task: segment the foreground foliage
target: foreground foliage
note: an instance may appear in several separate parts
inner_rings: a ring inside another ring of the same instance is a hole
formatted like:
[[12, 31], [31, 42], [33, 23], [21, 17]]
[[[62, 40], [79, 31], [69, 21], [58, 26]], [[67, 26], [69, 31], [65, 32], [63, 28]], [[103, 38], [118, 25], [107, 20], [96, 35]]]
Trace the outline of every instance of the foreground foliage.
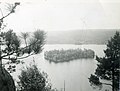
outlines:
[[48, 81], [48, 75], [44, 72], [40, 72], [36, 65], [35, 64], [31, 66], [26, 68], [27, 69], [23, 69], [20, 76], [19, 75], [20, 82], [19, 83], [19, 87], [18, 91], [53, 91], [55, 90], [51, 88], [51, 85]]
[[[117, 33], [113, 36], [115, 37], [110, 38], [112, 39], [108, 41], [107, 48], [104, 52], [105, 53], [105, 57], [96, 57], [97, 62], [98, 60], [97, 68], [95, 72], [95, 75], [91, 74], [90, 78], [89, 79], [89, 80], [91, 84], [91, 85], [96, 86], [100, 86], [104, 84], [104, 85], [108, 85], [112, 87], [112, 91], [117, 91], [119, 90], [119, 86], [120, 82], [119, 80], [120, 64], [120, 34], [119, 32], [115, 32]], [[101, 79], [106, 80], [111, 82], [109, 83], [103, 83], [99, 80]]]
[[[18, 35], [14, 32], [13, 31], [12, 29], [6, 30], [5, 31], [6, 24], [4, 24], [4, 20], [9, 16], [14, 13], [15, 13], [15, 10], [18, 5], [21, 5], [19, 4], [21, 3], [17, 2], [13, 4], [8, 4], [8, 8], [7, 6], [8, 11], [4, 14], [3, 9], [0, 8], [0, 9], [2, 16], [1, 18], [0, 16], [0, 91], [15, 91], [15, 85], [13, 79], [7, 71], [11, 72], [15, 72], [16, 64], [22, 63], [21, 62], [20, 58], [21, 59], [23, 59], [35, 54], [37, 54], [41, 52], [43, 48], [45, 37], [45, 33], [39, 29], [37, 29], [34, 33], [33, 31], [32, 37], [26, 35], [24, 36], [25, 44], [27, 45], [23, 46], [20, 44], [22, 44], [21, 40]], [[7, 65], [8, 66], [7, 70], [5, 70], [5, 66]], [[1, 2], [0, 2], [1, 5], [3, 3]]]
[[[0, 6], [0, 9], [2, 17], [0, 17], [0, 91], [15, 91], [15, 86], [14, 81], [12, 77], [3, 66], [3, 62], [2, 62], [4, 58], [9, 57], [8, 55], [12, 53], [8, 52], [11, 51], [10, 49], [9, 51], [10, 47], [9, 48], [5, 50], [4, 47], [6, 47], [8, 43], [6, 42], [9, 42], [5, 40], [4, 41], [5, 37], [4, 35], [3, 37], [1, 31], [4, 30], [5, 26], [6, 28], [6, 24], [4, 24], [4, 19], [10, 15], [14, 13], [17, 6], [21, 4], [18, 2], [17, 2], [13, 4], [8, 4], [7, 8], [8, 12], [7, 14], [4, 14], [3, 9], [2, 10]], [[2, 5], [2, 2], [0, 2], [0, 5]]]
[[84, 50], [78, 49], [73, 49], [65, 50], [61, 49], [63, 50], [56, 50], [46, 51], [44, 54], [45, 59], [50, 61], [57, 62], [65, 62], [66, 60], [66, 62], [77, 59], [86, 58], [94, 58], [95, 53], [94, 52], [93, 50], [87, 49], [89, 50], [85, 49]]

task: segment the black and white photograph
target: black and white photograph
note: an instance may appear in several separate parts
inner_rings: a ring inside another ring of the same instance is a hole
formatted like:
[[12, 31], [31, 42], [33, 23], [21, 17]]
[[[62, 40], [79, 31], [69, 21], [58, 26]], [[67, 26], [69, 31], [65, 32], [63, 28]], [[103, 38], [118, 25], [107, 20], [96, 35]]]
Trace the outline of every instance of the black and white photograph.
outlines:
[[0, 91], [120, 91], [120, 0], [0, 0]]

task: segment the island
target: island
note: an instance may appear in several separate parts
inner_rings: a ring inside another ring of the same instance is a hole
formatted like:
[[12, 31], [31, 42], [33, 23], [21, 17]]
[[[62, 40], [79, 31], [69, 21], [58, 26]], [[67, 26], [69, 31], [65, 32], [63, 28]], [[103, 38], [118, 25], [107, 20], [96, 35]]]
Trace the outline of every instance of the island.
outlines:
[[93, 50], [89, 49], [84, 49], [84, 50], [77, 48], [78, 49], [73, 49], [63, 50], [65, 49], [58, 50], [54, 49], [56, 50], [45, 51], [44, 53], [44, 57], [45, 59], [50, 61], [51, 62], [57, 62], [55, 63], [62, 62], [68, 62], [72, 60], [81, 59], [87, 59], [88, 58], [93, 59], [95, 55], [95, 52]]

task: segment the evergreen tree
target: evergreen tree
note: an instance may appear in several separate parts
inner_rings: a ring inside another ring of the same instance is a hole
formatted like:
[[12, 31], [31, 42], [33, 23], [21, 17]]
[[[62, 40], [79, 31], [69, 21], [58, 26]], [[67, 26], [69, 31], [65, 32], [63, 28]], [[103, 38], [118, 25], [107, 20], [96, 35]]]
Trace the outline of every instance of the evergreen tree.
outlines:
[[19, 76], [20, 81], [18, 82], [19, 88], [18, 90], [23, 91], [52, 91], [51, 85], [52, 84], [48, 82], [48, 77], [47, 79], [48, 75], [44, 72], [39, 71], [39, 69], [38, 69], [36, 64], [32, 64], [34, 65], [30, 65], [30, 67], [25, 67], [27, 68], [22, 69], [21, 74]]
[[[24, 37], [26, 45], [25, 46], [21, 46], [21, 42], [20, 38], [16, 35], [16, 32], [15, 34], [11, 28], [9, 31], [7, 31], [3, 32], [2, 30], [4, 29], [4, 25], [3, 23], [5, 18], [9, 16], [10, 15], [15, 12], [15, 8], [18, 7], [16, 6], [21, 4], [17, 2], [14, 4], [10, 4], [8, 8], [9, 12], [9, 13], [4, 16], [3, 12], [2, 11], [1, 9], [2, 17], [0, 19], [0, 91], [15, 91], [15, 85], [13, 80], [11, 76], [8, 72], [9, 70], [9, 72], [14, 72], [15, 70], [16, 64], [17, 64], [21, 63], [20, 59], [23, 59], [28, 57], [32, 55], [40, 53], [42, 51], [45, 40], [45, 35], [44, 31], [42, 31], [39, 29], [35, 31], [32, 35], [32, 37], [25, 35]], [[3, 64], [5, 64], [9, 65], [8, 70], [7, 72], [7, 69], [6, 71], [3, 65]], [[3, 62], [5, 60], [8, 62]]]
[[[110, 38], [112, 39], [108, 41], [107, 48], [108, 49], [104, 50], [105, 56], [101, 58], [102, 57], [96, 57], [97, 62], [98, 60], [97, 68], [95, 72], [95, 75], [91, 74], [90, 78], [89, 79], [89, 83], [90, 81], [91, 85], [101, 86], [103, 84], [108, 85], [112, 87], [112, 91], [118, 91], [119, 89], [119, 84], [120, 84], [119, 80], [120, 68], [120, 63], [119, 65], [120, 61], [120, 34], [119, 32], [115, 32], [117, 33], [113, 36], [115, 37]], [[103, 83], [99, 80], [103, 80], [102, 79], [110, 81], [112, 83]]]
[[21, 38], [23, 38], [25, 42], [26, 47], [27, 45], [27, 38], [29, 37], [29, 33], [27, 32], [24, 33], [23, 31], [21, 34]]

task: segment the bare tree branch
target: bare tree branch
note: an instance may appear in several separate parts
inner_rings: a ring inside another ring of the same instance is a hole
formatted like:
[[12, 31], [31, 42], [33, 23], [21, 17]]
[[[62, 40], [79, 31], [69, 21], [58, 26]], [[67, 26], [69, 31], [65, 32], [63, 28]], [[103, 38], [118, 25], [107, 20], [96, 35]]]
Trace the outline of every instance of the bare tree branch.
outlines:
[[107, 83], [103, 83], [101, 84], [112, 86], [112, 84]]
[[30, 54], [24, 57], [19, 57], [16, 59], [22, 59], [26, 58], [35, 54], [36, 53], [31, 53], [33, 54]]
[[[22, 57], [15, 58], [18, 59], [23, 59], [33, 55], [35, 54], [33, 53], [26, 56]], [[12, 59], [4, 57], [2, 59], [10, 60]]]
[[15, 4], [9, 13], [1, 18], [0, 21], [4, 21], [2, 20], [7, 17], [12, 13], [15, 13], [13, 11], [15, 10], [16, 6], [20, 4], [21, 3], [15, 3]]
[[28, 48], [38, 42], [40, 40], [36, 40], [36, 42], [29, 45], [20, 49], [16, 51], [14, 51], [11, 53], [9, 53], [5, 55], [1, 56], [1, 58], [3, 58], [7, 56], [14, 55], [12, 54], [20, 52], [26, 49], [27, 48]]

